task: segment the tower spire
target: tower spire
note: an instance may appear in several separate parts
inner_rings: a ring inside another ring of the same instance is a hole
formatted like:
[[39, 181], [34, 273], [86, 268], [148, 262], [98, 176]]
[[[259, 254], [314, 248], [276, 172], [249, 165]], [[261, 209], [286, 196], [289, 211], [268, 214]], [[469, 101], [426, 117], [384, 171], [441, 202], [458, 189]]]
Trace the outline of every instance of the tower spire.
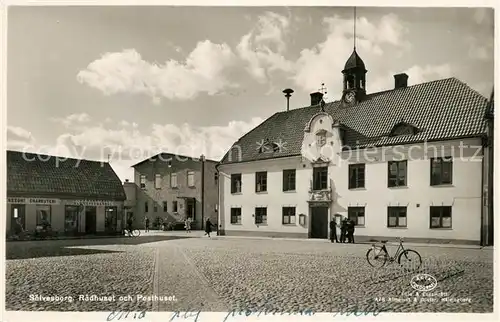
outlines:
[[354, 40], [354, 50], [356, 50], [356, 7], [354, 7], [354, 38], [353, 36]]

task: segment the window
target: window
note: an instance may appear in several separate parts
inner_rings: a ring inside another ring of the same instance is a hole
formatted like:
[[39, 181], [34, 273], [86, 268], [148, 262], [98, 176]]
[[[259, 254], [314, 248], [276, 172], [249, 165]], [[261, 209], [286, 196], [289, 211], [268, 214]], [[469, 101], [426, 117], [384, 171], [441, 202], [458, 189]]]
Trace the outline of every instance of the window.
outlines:
[[256, 192], [266, 192], [267, 190], [267, 172], [256, 172]]
[[323, 190], [328, 188], [328, 168], [326, 167], [316, 167], [314, 168], [313, 169], [313, 190]]
[[353, 164], [349, 165], [349, 189], [362, 188], [366, 187], [365, 186], [365, 164]]
[[167, 212], [168, 210], [168, 205], [167, 201], [163, 201], [163, 212]]
[[51, 206], [49, 205], [36, 205], [36, 221], [37, 226], [50, 225], [51, 223]]
[[173, 173], [172, 173], [170, 177], [170, 184], [172, 188], [176, 188], [177, 186], [177, 174]]
[[296, 208], [294, 207], [283, 207], [282, 210], [282, 223], [285, 224], [295, 224], [296, 222], [296, 216], [295, 218], [296, 212]]
[[78, 230], [78, 222], [79, 206], [73, 205], [66, 205], [65, 208], [65, 232], [77, 232]]
[[154, 212], [158, 212], [158, 206], [156, 202], [153, 202], [153, 210]]
[[451, 158], [431, 158], [431, 185], [452, 184], [452, 169], [453, 163]]
[[146, 187], [146, 175], [140, 175], [140, 188], [143, 189]]
[[450, 228], [452, 227], [452, 223], [451, 221], [452, 217], [451, 213], [452, 211], [452, 207], [450, 206], [431, 206], [430, 209], [430, 228]]
[[407, 208], [405, 207], [388, 207], [388, 227], [406, 227], [407, 225]]
[[118, 216], [117, 211], [117, 207], [106, 207], [105, 210], [105, 230], [108, 231], [116, 231], [117, 229], [117, 218]]
[[231, 208], [231, 224], [241, 224], [241, 208]]
[[178, 211], [178, 203], [177, 201], [173, 201], [173, 212], [177, 213], [176, 212]]
[[283, 191], [295, 191], [296, 189], [296, 170], [294, 169], [290, 169], [292, 170], [283, 170]]
[[155, 177], [155, 189], [161, 189], [161, 174], [156, 174]]
[[365, 224], [365, 207], [348, 207], [348, 218], [349, 220], [353, 220], [356, 226], [364, 226]]
[[187, 176], [187, 183], [189, 187], [194, 187], [195, 183], [194, 182], [194, 171], [188, 171]]
[[147, 213], [149, 209], [148, 207], [148, 203], [146, 200], [144, 203], [144, 212]]
[[241, 174], [231, 174], [231, 193], [241, 193], [242, 179]]
[[318, 147], [321, 147], [325, 145], [326, 143], [326, 131], [322, 130], [323, 131], [319, 131], [316, 135], [316, 143]]
[[392, 187], [405, 186], [407, 185], [407, 161], [405, 160], [403, 161], [396, 161], [388, 162], [388, 187]]
[[267, 208], [263, 207], [259, 207], [255, 208], [255, 224], [267, 224]]

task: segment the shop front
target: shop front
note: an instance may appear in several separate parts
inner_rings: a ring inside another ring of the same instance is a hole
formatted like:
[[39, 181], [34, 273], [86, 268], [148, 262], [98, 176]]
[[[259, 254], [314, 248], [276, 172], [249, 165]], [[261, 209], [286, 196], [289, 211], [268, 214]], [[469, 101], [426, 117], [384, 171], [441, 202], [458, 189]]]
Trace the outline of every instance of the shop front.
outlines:
[[90, 200], [80, 199], [71, 199], [20, 197], [7, 198], [7, 213], [11, 213], [8, 218], [7, 229], [12, 232], [16, 224], [20, 224], [26, 231], [32, 231], [41, 227], [44, 222], [50, 223], [51, 229], [59, 234], [70, 235], [76, 235], [102, 233], [108, 233], [113, 234], [122, 230], [123, 201]]

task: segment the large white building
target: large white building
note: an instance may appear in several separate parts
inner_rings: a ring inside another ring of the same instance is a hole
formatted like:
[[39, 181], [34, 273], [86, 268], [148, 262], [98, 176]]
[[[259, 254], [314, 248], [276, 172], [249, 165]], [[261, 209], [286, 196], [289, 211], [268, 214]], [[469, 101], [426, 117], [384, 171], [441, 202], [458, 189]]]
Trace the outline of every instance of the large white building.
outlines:
[[311, 93], [311, 106], [277, 113], [239, 139], [224, 157], [219, 166], [219, 218], [223, 233], [230, 235], [319, 238], [329, 238], [329, 220], [340, 221], [343, 216], [356, 221], [355, 237], [356, 241], [386, 238], [390, 240], [400, 236], [412, 241], [470, 243], [477, 244], [491, 239], [492, 225], [485, 203], [490, 203], [487, 175], [489, 166], [484, 157], [488, 149], [486, 144], [488, 100], [456, 78], [449, 78], [411, 86], [407, 86], [408, 74], [395, 75], [395, 88], [372, 94], [366, 93], [366, 67], [354, 49], [342, 72], [344, 79], [343, 94], [340, 100], [326, 104], [322, 99], [322, 93]]

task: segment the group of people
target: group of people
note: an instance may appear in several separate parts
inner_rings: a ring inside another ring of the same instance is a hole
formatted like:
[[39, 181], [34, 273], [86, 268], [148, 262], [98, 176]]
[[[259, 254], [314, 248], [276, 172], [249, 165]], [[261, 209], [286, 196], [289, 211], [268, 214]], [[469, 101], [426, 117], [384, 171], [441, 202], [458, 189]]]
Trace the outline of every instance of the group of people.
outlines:
[[[212, 227], [216, 226], [215, 225], [211, 223], [210, 218], [208, 218], [205, 223], [205, 236], [211, 237], [210, 234], [212, 231]], [[187, 233], [191, 233], [191, 229], [192, 219], [189, 217], [187, 217], [184, 222], [184, 227]], [[127, 227], [129, 232], [132, 232], [133, 221], [133, 217], [131, 216], [130, 215], [127, 221]], [[148, 217], [146, 216], [144, 220], [145, 232], [149, 232], [150, 225], [150, 221]]]
[[349, 220], [345, 217], [340, 224], [340, 242], [337, 236], [337, 229], [338, 223], [333, 218], [330, 223], [330, 239], [332, 243], [336, 242], [337, 243], [346, 243], [346, 239], [348, 243], [354, 243], [354, 239], [355, 223], [353, 220]]

